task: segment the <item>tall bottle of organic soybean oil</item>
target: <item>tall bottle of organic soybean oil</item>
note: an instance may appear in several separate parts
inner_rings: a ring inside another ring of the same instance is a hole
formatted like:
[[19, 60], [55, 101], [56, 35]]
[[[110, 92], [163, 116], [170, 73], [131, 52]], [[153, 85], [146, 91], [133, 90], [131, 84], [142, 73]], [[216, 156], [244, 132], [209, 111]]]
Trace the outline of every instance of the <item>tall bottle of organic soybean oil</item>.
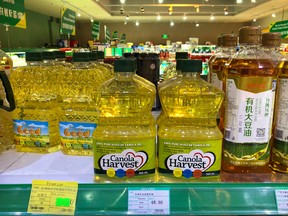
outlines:
[[261, 28], [257, 27], [247, 26], [239, 29], [239, 38], [240, 50], [233, 58], [228, 61], [225, 71], [227, 77], [226, 84], [226, 103], [223, 160], [222, 166], [223, 170], [228, 172], [247, 173], [251, 172], [254, 173], [269, 172], [268, 166], [272, 135], [272, 123], [277, 76], [277, 72], [271, 59], [261, 50]]
[[136, 66], [135, 59], [129, 58], [121, 58], [115, 60], [114, 65], [115, 77], [105, 82], [101, 85], [97, 94], [97, 106], [99, 110], [99, 118], [98, 125], [93, 134], [94, 164], [95, 180], [98, 182], [153, 182], [155, 179], [155, 157], [156, 153], [155, 148], [156, 126], [151, 111], [155, 98], [156, 90], [151, 88], [145, 83], [135, 77]]
[[224, 97], [224, 92], [199, 77], [202, 71], [202, 60], [181, 59], [180, 68], [182, 75], [177, 77], [174, 81], [162, 87], [160, 91], [160, 98], [162, 107], [163, 117], [158, 126], [158, 161], [159, 165], [158, 169], [160, 182], [172, 182], [198, 180], [201, 176], [201, 181], [211, 180], [215, 181], [219, 180], [219, 177], [221, 165], [222, 141], [223, 136], [216, 123], [216, 114], [220, 107]]

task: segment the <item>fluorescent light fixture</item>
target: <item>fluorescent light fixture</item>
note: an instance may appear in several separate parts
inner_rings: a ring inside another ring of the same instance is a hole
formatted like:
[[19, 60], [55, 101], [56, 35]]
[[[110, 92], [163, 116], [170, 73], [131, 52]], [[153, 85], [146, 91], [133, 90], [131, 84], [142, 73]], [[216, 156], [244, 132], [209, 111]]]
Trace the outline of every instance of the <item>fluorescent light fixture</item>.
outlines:
[[239, 4], [243, 3], [243, 0], [236, 0], [236, 3]]
[[158, 3], [161, 4], [165, 1], [163, 0], [158, 0]]
[[256, 0], [251, 0], [251, 3], [256, 3]]
[[125, 3], [125, 0], [120, 0], [120, 3], [123, 4]]
[[199, 13], [199, 7], [200, 6], [196, 7], [196, 12]]

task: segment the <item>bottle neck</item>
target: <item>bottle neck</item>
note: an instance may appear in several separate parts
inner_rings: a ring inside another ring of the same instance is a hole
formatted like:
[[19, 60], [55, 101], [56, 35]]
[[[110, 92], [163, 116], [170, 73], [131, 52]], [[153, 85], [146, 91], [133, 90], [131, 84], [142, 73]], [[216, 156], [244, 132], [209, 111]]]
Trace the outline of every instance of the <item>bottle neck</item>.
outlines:
[[134, 72], [115, 72], [115, 79], [118, 80], [128, 80], [132, 78], [136, 73]]

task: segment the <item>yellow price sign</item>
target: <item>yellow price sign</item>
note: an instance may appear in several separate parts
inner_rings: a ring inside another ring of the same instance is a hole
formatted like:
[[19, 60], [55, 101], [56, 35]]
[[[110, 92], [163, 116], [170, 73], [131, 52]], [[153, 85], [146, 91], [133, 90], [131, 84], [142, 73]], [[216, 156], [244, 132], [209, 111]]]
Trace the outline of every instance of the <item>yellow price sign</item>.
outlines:
[[37, 213], [54, 214], [74, 215], [77, 195], [78, 189], [78, 183], [76, 182], [52, 181], [48, 180], [32, 180], [32, 187], [27, 212], [33, 213]]

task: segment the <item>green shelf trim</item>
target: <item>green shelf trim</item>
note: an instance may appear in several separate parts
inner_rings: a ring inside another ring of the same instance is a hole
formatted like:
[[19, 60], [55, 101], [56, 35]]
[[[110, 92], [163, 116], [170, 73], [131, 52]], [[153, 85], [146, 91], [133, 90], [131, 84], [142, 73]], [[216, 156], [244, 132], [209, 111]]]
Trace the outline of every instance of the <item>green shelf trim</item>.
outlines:
[[[171, 183], [143, 183], [139, 184], [79, 184], [75, 215], [128, 215], [128, 188], [170, 188], [170, 215], [256, 215], [263, 214], [278, 215], [275, 193], [275, 189], [288, 189], [288, 183], [181, 183], [177, 184]], [[18, 215], [30, 215], [27, 210], [31, 188], [31, 185], [26, 185], [4, 184], [0, 186], [0, 215], [15, 215], [16, 211]]]

